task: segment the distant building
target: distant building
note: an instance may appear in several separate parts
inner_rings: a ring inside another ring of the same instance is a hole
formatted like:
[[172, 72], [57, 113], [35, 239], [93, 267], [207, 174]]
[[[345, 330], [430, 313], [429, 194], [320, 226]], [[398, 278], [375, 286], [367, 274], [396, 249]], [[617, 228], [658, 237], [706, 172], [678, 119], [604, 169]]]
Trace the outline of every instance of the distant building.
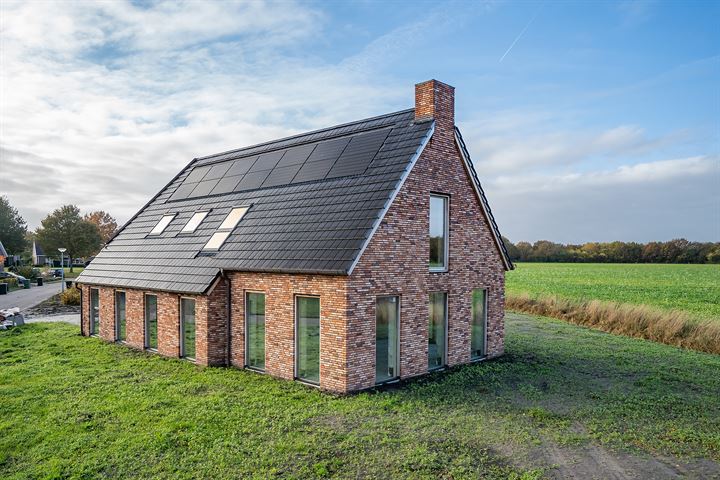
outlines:
[[32, 250], [32, 261], [33, 265], [38, 266], [44, 266], [47, 262], [47, 258], [39, 244], [33, 239]]

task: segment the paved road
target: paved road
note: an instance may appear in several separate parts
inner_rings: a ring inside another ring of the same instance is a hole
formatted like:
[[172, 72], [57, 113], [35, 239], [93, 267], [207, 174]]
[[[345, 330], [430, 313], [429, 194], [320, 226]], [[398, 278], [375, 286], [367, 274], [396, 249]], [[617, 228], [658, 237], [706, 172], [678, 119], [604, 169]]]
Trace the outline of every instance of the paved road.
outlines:
[[6, 295], [0, 295], [0, 309], [19, 307], [22, 311], [40, 303], [61, 291], [61, 282], [55, 282], [53, 283], [47, 283], [40, 287], [33, 284], [30, 289], [20, 289], [10, 292]]

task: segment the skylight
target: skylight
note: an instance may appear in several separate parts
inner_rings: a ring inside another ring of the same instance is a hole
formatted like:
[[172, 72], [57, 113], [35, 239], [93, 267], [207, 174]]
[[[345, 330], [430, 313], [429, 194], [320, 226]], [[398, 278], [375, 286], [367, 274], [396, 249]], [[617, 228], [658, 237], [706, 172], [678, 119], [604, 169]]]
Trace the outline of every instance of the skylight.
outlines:
[[150, 235], [158, 235], [162, 234], [167, 227], [177, 214], [169, 214], [163, 216], [150, 233]]
[[190, 219], [186, 224], [181, 231], [183, 233], [191, 233], [195, 231], [207, 215], [210, 212], [206, 211], [202, 211], [200, 212], [196, 212]]
[[216, 232], [211, 237], [203, 248], [203, 250], [217, 250], [222, 246], [229, 236], [232, 231], [248, 211], [249, 207], [236, 207], [230, 211]]
[[243, 217], [247, 211], [249, 207], [239, 207], [237, 208], [233, 208], [220, 226], [219, 230], [229, 229], [233, 229], [239, 222]]

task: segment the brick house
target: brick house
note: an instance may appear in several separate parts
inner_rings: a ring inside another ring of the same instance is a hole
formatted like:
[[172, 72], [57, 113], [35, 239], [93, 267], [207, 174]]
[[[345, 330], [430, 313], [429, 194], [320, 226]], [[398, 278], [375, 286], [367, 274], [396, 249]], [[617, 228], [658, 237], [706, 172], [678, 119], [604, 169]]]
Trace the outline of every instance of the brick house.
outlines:
[[415, 85], [415, 108], [193, 160], [121, 229], [76, 281], [82, 288], [82, 333], [172, 357], [183, 357], [203, 365], [234, 366], [308, 383], [333, 392], [349, 392], [503, 354], [504, 333], [504, 273], [512, 266], [459, 130], [454, 125], [454, 87], [433, 80]]

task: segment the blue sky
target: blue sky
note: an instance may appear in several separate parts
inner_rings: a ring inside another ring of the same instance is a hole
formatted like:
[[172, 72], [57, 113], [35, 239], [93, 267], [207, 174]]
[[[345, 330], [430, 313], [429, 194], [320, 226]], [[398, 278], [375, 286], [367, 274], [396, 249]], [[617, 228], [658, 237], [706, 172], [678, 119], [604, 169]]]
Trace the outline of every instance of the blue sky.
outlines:
[[412, 106], [414, 83], [434, 77], [456, 87], [456, 116], [503, 233], [514, 241], [547, 239], [564, 242], [624, 240], [648, 241], [682, 238], [720, 241], [720, 2], [251, 2], [118, 2], [3, 2], [1, 15], [0, 156], [0, 187], [33, 226], [50, 210], [62, 203], [75, 202], [84, 210], [105, 209], [124, 222], [193, 157]]

